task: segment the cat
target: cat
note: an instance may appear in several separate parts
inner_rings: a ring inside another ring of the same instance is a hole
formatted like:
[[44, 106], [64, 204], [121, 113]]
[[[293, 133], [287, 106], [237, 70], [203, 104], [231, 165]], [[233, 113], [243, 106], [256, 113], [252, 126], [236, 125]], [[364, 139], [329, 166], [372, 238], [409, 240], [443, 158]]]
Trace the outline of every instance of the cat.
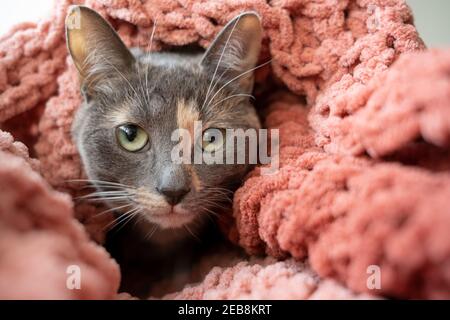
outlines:
[[[72, 136], [80, 155], [86, 175], [97, 190], [90, 197], [104, 201], [123, 220], [138, 218], [138, 231], [151, 236], [149, 241], [164, 248], [165, 253], [204, 227], [208, 218], [230, 205], [231, 194], [242, 182], [252, 165], [248, 163], [235, 164], [174, 163], [172, 156], [174, 147], [180, 142], [172, 139], [173, 132], [180, 128], [192, 133], [196, 122], [202, 121], [202, 137], [201, 141], [192, 140], [189, 148], [200, 147], [203, 153], [236, 152], [227, 150], [225, 129], [260, 129], [260, 123], [255, 109], [250, 100], [254, 82], [254, 72], [260, 53], [262, 37], [262, 28], [259, 16], [253, 12], [245, 12], [232, 19], [213, 40], [206, 52], [194, 53], [167, 52], [147, 53], [138, 48], [128, 49], [109, 23], [93, 10], [83, 6], [75, 6], [71, 10], [66, 21], [66, 36], [68, 50], [79, 75], [83, 102], [76, 114], [72, 129]], [[217, 138], [216, 132], [225, 133], [223, 139]]]

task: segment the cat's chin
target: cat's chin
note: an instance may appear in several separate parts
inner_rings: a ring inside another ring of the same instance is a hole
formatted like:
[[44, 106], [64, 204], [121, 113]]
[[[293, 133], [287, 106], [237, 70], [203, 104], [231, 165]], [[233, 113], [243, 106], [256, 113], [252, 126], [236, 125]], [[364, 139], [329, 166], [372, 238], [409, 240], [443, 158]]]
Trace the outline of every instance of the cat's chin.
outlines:
[[178, 205], [168, 208], [164, 210], [158, 210], [157, 212], [149, 210], [143, 214], [146, 220], [151, 223], [157, 225], [163, 229], [172, 229], [179, 228], [192, 222], [195, 218], [195, 214], [190, 212]]

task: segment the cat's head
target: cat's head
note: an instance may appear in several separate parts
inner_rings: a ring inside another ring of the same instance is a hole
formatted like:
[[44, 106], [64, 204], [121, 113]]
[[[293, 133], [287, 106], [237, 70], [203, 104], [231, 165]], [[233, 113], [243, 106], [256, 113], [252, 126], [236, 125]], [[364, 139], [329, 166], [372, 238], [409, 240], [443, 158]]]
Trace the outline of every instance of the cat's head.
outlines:
[[[225, 129], [259, 129], [259, 123], [256, 113], [249, 100], [253, 87], [253, 70], [258, 60], [261, 45], [262, 31], [259, 17], [254, 13], [244, 13], [229, 22], [212, 43], [206, 53], [200, 55], [154, 54], [133, 54], [124, 44], [112, 28], [99, 14], [85, 7], [74, 7], [69, 14], [66, 26], [67, 44], [74, 63], [79, 72], [84, 102], [77, 114], [73, 128], [73, 134], [87, 174], [98, 190], [98, 196], [118, 211], [128, 215], [136, 214], [164, 228], [175, 228], [197, 220], [229, 202], [232, 196], [231, 191], [241, 183], [250, 166], [246, 156], [246, 163], [237, 165], [235, 156], [240, 152], [249, 153], [248, 144], [242, 151], [238, 147], [228, 150], [226, 142], [230, 139]], [[192, 151], [190, 163], [174, 161], [174, 151], [181, 143], [173, 137], [178, 128], [191, 134], [191, 141], [184, 140], [182, 145]], [[223, 155], [224, 164], [207, 164], [202, 160], [200, 164], [194, 160], [195, 150], [207, 155]], [[201, 120], [200, 136], [195, 136], [194, 131]], [[235, 161], [231, 163], [225, 159], [231, 154]]]

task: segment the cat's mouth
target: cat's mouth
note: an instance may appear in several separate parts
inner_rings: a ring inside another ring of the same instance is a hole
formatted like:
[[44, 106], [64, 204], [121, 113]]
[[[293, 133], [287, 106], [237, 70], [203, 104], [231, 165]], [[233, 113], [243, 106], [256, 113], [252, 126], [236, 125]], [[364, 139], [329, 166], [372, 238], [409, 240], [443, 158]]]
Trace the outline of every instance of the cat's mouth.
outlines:
[[144, 188], [137, 189], [135, 201], [137, 202], [142, 209], [141, 215], [149, 222], [157, 225], [165, 229], [174, 228], [178, 228], [192, 221], [196, 215], [192, 212], [183, 207], [182, 202], [175, 205], [169, 204], [162, 196], [157, 194], [148, 192], [149, 191]]
[[168, 205], [165, 209], [160, 208], [156, 210], [149, 208], [144, 210], [143, 214], [146, 220], [154, 224], [156, 224], [165, 229], [178, 228], [189, 223], [194, 219], [195, 215], [191, 212], [185, 209], [179, 204], [174, 206]]

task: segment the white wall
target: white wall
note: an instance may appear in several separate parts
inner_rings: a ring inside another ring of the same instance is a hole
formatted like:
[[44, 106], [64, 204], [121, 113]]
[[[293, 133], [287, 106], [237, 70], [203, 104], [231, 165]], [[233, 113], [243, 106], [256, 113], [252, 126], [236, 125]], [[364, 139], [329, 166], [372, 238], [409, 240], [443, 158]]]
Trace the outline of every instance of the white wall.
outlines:
[[443, 47], [441, 46], [450, 47], [450, 0], [407, 0], [407, 1], [414, 11], [415, 19], [415, 24], [418, 29], [421, 36], [430, 47], [435, 46]]
[[0, 0], [0, 35], [4, 34], [12, 25], [22, 22], [31, 21], [36, 21], [50, 12], [53, 4], [53, 0]]
[[[416, 25], [422, 37], [429, 46], [450, 46], [450, 0], [407, 0], [414, 10]], [[0, 35], [7, 31], [13, 24], [24, 21], [35, 21], [49, 12], [52, 6], [53, 0], [0, 0]]]

